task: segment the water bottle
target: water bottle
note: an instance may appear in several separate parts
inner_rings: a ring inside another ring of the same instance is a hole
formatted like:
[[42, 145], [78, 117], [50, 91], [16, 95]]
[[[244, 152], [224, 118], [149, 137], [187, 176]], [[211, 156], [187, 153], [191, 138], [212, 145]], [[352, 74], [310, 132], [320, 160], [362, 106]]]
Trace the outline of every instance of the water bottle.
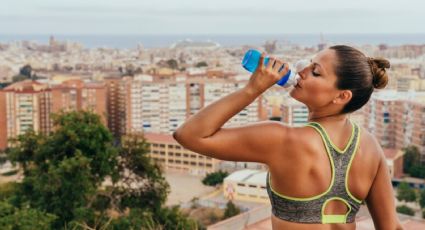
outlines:
[[[277, 84], [283, 87], [295, 86], [297, 84], [299, 77], [297, 74], [310, 64], [307, 60], [301, 60], [296, 63], [295, 67], [296, 71], [294, 72], [290, 70], [275, 84]], [[259, 61], [261, 54], [258, 50], [251, 49], [246, 52], [242, 61], [242, 66], [247, 70], [252, 73], [255, 72], [255, 71], [258, 66]], [[264, 65], [268, 65], [267, 64], [269, 60], [269, 57], [266, 56], [264, 59]]]

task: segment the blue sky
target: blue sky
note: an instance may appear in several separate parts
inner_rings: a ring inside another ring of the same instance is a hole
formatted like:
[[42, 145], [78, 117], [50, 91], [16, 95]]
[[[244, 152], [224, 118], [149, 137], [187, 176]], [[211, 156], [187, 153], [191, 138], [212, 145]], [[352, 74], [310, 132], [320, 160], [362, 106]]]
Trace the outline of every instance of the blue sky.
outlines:
[[425, 1], [421, 0], [296, 0], [289, 1], [285, 0], [167, 0], [41, 0], [5, 0], [0, 9], [0, 34], [144, 34], [272, 34], [297, 33], [425, 33]]

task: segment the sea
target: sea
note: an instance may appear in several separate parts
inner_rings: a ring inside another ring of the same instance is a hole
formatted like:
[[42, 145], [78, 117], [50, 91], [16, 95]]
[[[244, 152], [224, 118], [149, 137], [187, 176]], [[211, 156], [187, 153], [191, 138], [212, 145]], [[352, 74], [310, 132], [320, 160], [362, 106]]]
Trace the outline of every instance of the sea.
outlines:
[[315, 46], [320, 43], [339, 44], [364, 45], [368, 44], [373, 45], [385, 44], [390, 46], [394, 46], [410, 44], [415, 45], [425, 45], [425, 34], [325, 34], [263, 34], [259, 35], [255, 34], [182, 34], [177, 34], [121, 35], [79, 35], [49, 34], [22, 34], [10, 35], [0, 34], [0, 43], [6, 43], [25, 40], [32, 41], [42, 44], [47, 44], [51, 35], [58, 41], [65, 41], [81, 43], [85, 48], [109, 48], [130, 49], [135, 48], [141, 45], [145, 48], [153, 48], [168, 47], [177, 42], [189, 39], [193, 41], [200, 42], [210, 41], [218, 43], [223, 47], [232, 47], [246, 45], [258, 46], [263, 45], [266, 41], [270, 41], [274, 40], [288, 44], [295, 44], [307, 47]]

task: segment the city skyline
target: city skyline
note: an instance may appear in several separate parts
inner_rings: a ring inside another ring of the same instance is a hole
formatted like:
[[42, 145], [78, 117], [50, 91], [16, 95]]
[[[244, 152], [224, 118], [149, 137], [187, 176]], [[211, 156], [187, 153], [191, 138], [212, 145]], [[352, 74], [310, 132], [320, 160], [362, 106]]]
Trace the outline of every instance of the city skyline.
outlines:
[[16, 2], [9, 2], [0, 13], [0, 26], [2, 34], [116, 34], [121, 35], [132, 34], [226, 34], [321, 33], [425, 33], [425, 28], [421, 26], [420, 22], [425, 20], [425, 16], [421, 11], [425, 5], [423, 1], [415, 0], [407, 2], [398, 0], [389, 2], [381, 0], [372, 2], [364, 0], [358, 1], [348, 1], [326, 0], [319, 3], [312, 1], [278, 1], [274, 0], [260, 3], [256, 1], [232, 1], [218, 0], [212, 5], [205, 1], [193, 0], [188, 0], [176, 2], [171, 0], [161, 0], [153, 2], [142, 2], [134, 0], [108, 1], [61, 1], [43, 0], [35, 2], [27, 0]]

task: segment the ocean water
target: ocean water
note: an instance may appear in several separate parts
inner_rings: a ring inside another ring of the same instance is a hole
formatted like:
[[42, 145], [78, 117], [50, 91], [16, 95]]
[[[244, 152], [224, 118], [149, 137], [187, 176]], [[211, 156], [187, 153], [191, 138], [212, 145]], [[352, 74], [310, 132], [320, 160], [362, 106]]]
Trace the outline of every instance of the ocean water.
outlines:
[[[420, 45], [425, 44], [425, 34], [323, 34], [322, 36], [319, 34], [280, 34], [258, 35], [253, 34], [243, 35], [216, 35], [198, 35], [182, 34], [180, 35], [54, 35], [55, 39], [61, 41], [68, 41], [81, 43], [86, 48], [106, 47], [111, 48], [135, 48], [138, 44], [142, 44], [146, 48], [168, 47], [174, 43], [186, 39], [190, 39], [194, 41], [211, 41], [219, 43], [221, 46], [226, 47], [246, 45], [262, 45], [268, 40], [276, 40], [280, 42], [286, 42], [292, 44], [298, 44], [304, 46], [314, 46], [321, 42], [321, 36], [325, 42], [333, 43], [361, 45], [368, 44], [374, 45], [381, 44], [385, 44], [393, 46], [397, 45], [412, 44]], [[43, 44], [47, 44], [49, 40], [50, 35], [32, 34], [34, 35], [4, 35], [0, 34], [0, 43], [26, 40], [33, 41]]]

